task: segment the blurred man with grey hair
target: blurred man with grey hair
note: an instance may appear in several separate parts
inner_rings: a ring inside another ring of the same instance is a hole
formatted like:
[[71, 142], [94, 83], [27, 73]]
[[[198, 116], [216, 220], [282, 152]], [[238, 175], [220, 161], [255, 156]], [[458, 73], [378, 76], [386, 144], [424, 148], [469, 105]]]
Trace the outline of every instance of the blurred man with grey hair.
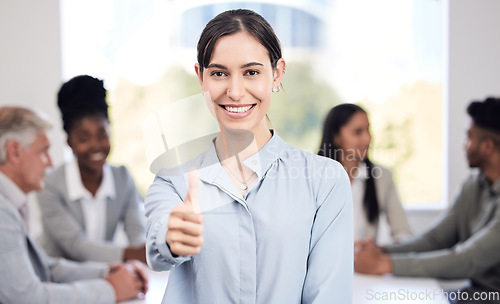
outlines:
[[32, 191], [41, 190], [44, 186], [43, 180], [46, 168], [53, 166], [49, 151], [50, 143], [46, 133], [51, 127], [50, 123], [31, 110], [19, 107], [0, 107], [0, 272], [0, 303], [52, 303], [56, 304], [81, 303], [113, 303], [134, 297], [147, 291], [147, 278], [139, 266], [135, 264], [116, 264], [112, 265], [93, 263], [77, 263], [48, 257], [29, 236], [28, 231], [27, 194]]

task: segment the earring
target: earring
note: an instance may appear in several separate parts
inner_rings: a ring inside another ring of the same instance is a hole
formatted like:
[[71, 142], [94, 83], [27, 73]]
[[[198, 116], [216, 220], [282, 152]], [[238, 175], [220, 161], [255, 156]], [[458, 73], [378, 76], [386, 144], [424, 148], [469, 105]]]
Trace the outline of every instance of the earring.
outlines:
[[279, 87], [274, 86], [272, 89], [272, 92], [275, 93], [279, 92]]

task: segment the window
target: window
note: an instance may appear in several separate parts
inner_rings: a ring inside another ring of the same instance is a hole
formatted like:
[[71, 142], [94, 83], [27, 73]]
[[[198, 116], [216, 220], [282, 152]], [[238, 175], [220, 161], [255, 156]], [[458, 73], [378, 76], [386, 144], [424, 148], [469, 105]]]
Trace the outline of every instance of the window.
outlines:
[[260, 13], [272, 24], [281, 40], [287, 65], [283, 91], [275, 96], [269, 115], [274, 128], [289, 143], [312, 153], [317, 153], [323, 119], [330, 108], [341, 102], [359, 103], [368, 110], [371, 121], [373, 140], [370, 156], [374, 161], [392, 169], [403, 202], [407, 204], [428, 204], [442, 201], [444, 180], [443, 115], [442, 2], [434, 0], [341, 0], [241, 2], [138, 0], [121, 1], [103, 0], [83, 1], [61, 0], [63, 56], [63, 74], [66, 79], [84, 73], [105, 79], [109, 95], [113, 146], [111, 163], [126, 164], [132, 172], [143, 194], [154, 178], [150, 171], [143, 144], [142, 124], [152, 113], [176, 101], [201, 95], [193, 67], [196, 60], [196, 44], [203, 27], [216, 13], [233, 8], [250, 8]]

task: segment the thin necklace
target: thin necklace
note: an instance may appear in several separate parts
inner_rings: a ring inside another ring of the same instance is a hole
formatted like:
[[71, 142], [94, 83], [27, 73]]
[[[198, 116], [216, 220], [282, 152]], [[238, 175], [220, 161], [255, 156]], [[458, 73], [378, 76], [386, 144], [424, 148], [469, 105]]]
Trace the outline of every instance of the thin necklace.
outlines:
[[[227, 172], [229, 172], [235, 179], [241, 183], [239, 188], [243, 191], [246, 191], [248, 188], [248, 184], [247, 184], [256, 172], [254, 170], [252, 173], [248, 178], [244, 181], [239, 178], [230, 170], [228, 166], [224, 166], [221, 161], [220, 163], [222, 167], [223, 166], [227, 168]], [[243, 171], [243, 170], [240, 159], [238, 154], [235, 154], [236, 161], [238, 165], [238, 168], [240, 172], [242, 179], [246, 178], [245, 177]], [[227, 150], [227, 146], [223, 130], [221, 128], [222, 139], [226, 158], [229, 158], [229, 154]]]
[[248, 189], [248, 185], [247, 184], [248, 182], [253, 176], [256, 172], [255, 171], [250, 175], [246, 181], [243, 181], [241, 180], [234, 174], [232, 172], [229, 168], [230, 167], [224, 166], [226, 167], [228, 172], [235, 178], [236, 178], [237, 181], [241, 182], [240, 187], [240, 189], [244, 191]]

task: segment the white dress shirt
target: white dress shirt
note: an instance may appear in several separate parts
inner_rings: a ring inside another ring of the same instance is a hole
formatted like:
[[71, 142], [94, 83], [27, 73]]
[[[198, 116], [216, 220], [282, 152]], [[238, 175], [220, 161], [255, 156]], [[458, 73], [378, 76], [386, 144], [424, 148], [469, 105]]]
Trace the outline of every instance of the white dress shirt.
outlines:
[[242, 163], [257, 173], [257, 178], [243, 195], [219, 163], [214, 144], [197, 158], [178, 169], [198, 168], [200, 176], [199, 196], [200, 208], [204, 215], [203, 232], [204, 243], [199, 254], [185, 257], [173, 257], [165, 241], [169, 214], [173, 207], [181, 203], [187, 192], [185, 175], [173, 175], [161, 170], [146, 195], [146, 213], [148, 217], [147, 249], [149, 265], [156, 271], [171, 270], [163, 303], [217, 304], [222, 303], [258, 304], [277, 303], [351, 303], [353, 267], [352, 208], [351, 191], [347, 174], [340, 164], [328, 158], [306, 153], [290, 146], [275, 133], [268, 143], [258, 152]]
[[357, 171], [354, 175], [351, 184], [353, 203], [353, 212], [354, 240], [363, 240], [368, 237], [366, 232], [368, 224], [365, 210], [363, 205], [363, 201], [366, 187], [366, 181], [368, 177], [368, 172], [366, 164], [364, 162], [360, 164]]
[[80, 201], [82, 207], [84, 218], [86, 235], [89, 240], [96, 241], [105, 241], [106, 225], [106, 212], [107, 198], [115, 198], [116, 196], [113, 176], [109, 167], [105, 163], [103, 170], [103, 178], [95, 196], [94, 196], [84, 187], [76, 158], [71, 162], [65, 165], [66, 183], [68, 187], [68, 192], [69, 198], [73, 201]]
[[351, 183], [353, 201], [354, 219], [354, 240], [359, 240], [369, 238], [374, 239], [377, 243], [398, 242], [412, 235], [411, 230], [397, 192], [396, 186], [393, 181], [391, 171], [377, 164], [373, 164], [372, 173], [373, 171], [375, 187], [379, 210], [379, 216], [374, 223], [368, 222], [367, 216], [363, 202], [366, 189], [366, 185], [369, 175], [369, 169], [363, 161], [359, 166], [357, 171]]

